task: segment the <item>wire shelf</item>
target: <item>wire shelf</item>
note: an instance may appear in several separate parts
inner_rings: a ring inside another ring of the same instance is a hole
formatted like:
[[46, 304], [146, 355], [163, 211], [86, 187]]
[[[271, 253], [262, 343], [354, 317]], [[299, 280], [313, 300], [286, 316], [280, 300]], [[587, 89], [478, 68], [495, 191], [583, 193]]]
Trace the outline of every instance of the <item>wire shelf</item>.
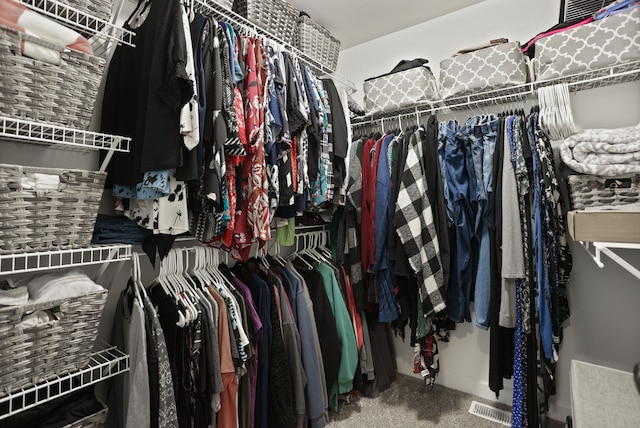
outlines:
[[284, 41], [267, 30], [253, 23], [246, 18], [228, 9], [214, 0], [196, 0], [195, 5], [197, 10], [204, 14], [208, 14], [236, 25], [244, 29], [249, 33], [268, 38], [270, 43], [277, 44], [285, 50], [298, 57], [317, 73], [327, 75], [334, 79], [339, 81], [354, 91], [356, 90], [355, 84], [345, 77], [337, 73], [322, 63], [310, 57], [303, 52], [292, 45]]
[[4, 275], [47, 270], [62, 268], [91, 265], [122, 261], [131, 260], [132, 246], [115, 244], [78, 249], [60, 250], [16, 254], [0, 255], [0, 275]]
[[88, 32], [94, 34], [100, 34], [111, 40], [133, 46], [133, 39], [134, 33], [112, 24], [102, 19], [94, 17], [87, 13], [74, 8], [57, 0], [19, 0], [19, 2], [40, 13], [55, 19], [83, 32]]
[[112, 150], [122, 152], [128, 152], [131, 139], [126, 137], [104, 134], [52, 125], [12, 118], [0, 116], [0, 138], [40, 144], [44, 144], [49, 146], [81, 151], [94, 150]]
[[491, 105], [498, 105], [522, 100], [523, 98], [535, 96], [538, 88], [549, 86], [562, 83], [567, 83], [570, 91], [575, 92], [640, 80], [640, 61], [617, 65], [601, 69], [553, 79], [532, 82], [500, 89], [479, 92], [463, 96], [453, 97], [448, 99], [414, 105], [408, 108], [359, 118], [352, 120], [352, 125], [358, 126], [368, 124], [375, 120], [394, 119], [404, 117], [433, 113], [444, 110], [460, 110]]
[[111, 347], [92, 353], [88, 367], [72, 372], [24, 389], [10, 393], [0, 398], [0, 420], [37, 406], [52, 400], [123, 373], [129, 370], [129, 356], [115, 347]]

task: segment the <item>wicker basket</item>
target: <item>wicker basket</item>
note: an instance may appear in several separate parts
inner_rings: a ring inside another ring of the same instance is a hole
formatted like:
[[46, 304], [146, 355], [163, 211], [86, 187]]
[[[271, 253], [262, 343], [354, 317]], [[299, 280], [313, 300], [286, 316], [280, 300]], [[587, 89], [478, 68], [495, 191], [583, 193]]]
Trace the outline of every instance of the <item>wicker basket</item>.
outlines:
[[[72, 50], [67, 49], [0, 26], [0, 114], [16, 118], [61, 125], [78, 129], [86, 129], [90, 123], [105, 63], [103, 59]], [[46, 63], [21, 55], [20, 48], [23, 39], [60, 51], [61, 61], [59, 65]]]
[[[36, 384], [59, 375], [85, 367], [88, 363], [98, 329], [103, 308], [108, 294], [108, 290], [101, 290], [77, 297], [36, 304], [10, 307], [0, 307], [0, 382], [2, 395], [32, 384]], [[24, 315], [39, 310], [55, 309], [62, 314], [59, 319], [48, 324], [23, 330], [19, 325]]]
[[259, 26], [268, 31], [286, 43], [292, 43], [296, 29], [296, 24], [299, 13], [294, 7], [285, 1], [279, 0], [235, 0], [233, 7], [234, 11]]
[[[106, 173], [91, 171], [44, 168], [0, 164], [0, 254], [58, 249], [82, 248], [90, 244], [106, 177]], [[25, 179], [32, 177], [34, 173], [58, 175], [60, 183], [57, 190], [42, 191], [30, 189], [23, 185]]]
[[62, 428], [102, 428], [105, 424], [108, 412], [108, 408], [105, 408], [93, 414], [79, 420], [71, 424], [66, 425]]
[[329, 68], [330, 70], [335, 71], [337, 65], [340, 48], [340, 41], [336, 38], [326, 29], [314, 21], [306, 14], [301, 14], [298, 20], [298, 27], [295, 36], [294, 44], [304, 53], [313, 59]]
[[[85, 13], [93, 17], [108, 21], [109, 21], [112, 13], [113, 0], [57, 0], [61, 3], [70, 6], [70, 7]], [[40, 0], [35, 2], [36, 7], [46, 10], [51, 13], [57, 15], [57, 5], [53, 2]]]
[[630, 178], [619, 179], [602, 177], [591, 175], [572, 174], [567, 177], [570, 198], [572, 209], [579, 210], [591, 207], [610, 205], [625, 205], [640, 202], [640, 176], [636, 175]]
[[233, 0], [214, 0], [215, 2], [221, 6], [226, 9], [231, 10], [233, 9]]

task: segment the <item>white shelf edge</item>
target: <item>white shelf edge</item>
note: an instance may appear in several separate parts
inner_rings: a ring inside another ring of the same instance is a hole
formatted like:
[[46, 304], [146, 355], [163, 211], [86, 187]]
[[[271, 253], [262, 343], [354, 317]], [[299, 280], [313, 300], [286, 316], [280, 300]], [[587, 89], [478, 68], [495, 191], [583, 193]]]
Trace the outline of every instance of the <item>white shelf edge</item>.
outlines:
[[111, 347], [95, 352], [91, 355], [89, 364], [84, 368], [43, 382], [0, 397], [0, 420], [4, 419], [57, 398], [118, 375], [129, 370], [129, 356], [115, 347]]
[[[630, 273], [635, 277], [640, 280], [640, 270], [628, 262], [612, 250], [612, 248], [623, 249], [631, 249], [640, 250], [640, 244], [630, 243], [597, 242], [579, 241], [580, 243], [591, 257], [599, 268], [604, 268], [604, 264], [600, 255], [605, 254], [612, 260]], [[589, 248], [589, 244], [593, 245], [596, 253], [592, 253]]]
[[34, 272], [61, 268], [91, 265], [130, 260], [132, 253], [132, 245], [114, 244], [112, 245], [102, 245], [85, 248], [8, 254], [4, 255], [0, 255], [0, 275], [5, 275], [29, 272]]
[[112, 24], [102, 19], [94, 17], [87, 13], [74, 8], [57, 0], [17, 0], [22, 4], [42, 14], [55, 19], [78, 29], [97, 34], [101, 34], [111, 40], [126, 44], [130, 46], [134, 46], [132, 42], [134, 33], [121, 27]]
[[57, 125], [40, 123], [22, 119], [0, 116], [0, 138], [4, 138], [17, 141], [56, 146], [63, 148], [82, 150], [105, 150], [123, 152], [128, 152], [131, 139], [132, 138], [75, 129]]

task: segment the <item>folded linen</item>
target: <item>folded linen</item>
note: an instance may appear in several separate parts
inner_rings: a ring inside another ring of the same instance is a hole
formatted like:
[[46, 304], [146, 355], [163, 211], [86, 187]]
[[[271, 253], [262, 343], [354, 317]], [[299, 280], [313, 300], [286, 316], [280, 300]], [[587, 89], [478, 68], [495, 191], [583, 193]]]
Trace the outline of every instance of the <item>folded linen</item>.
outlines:
[[20, 306], [28, 304], [29, 294], [27, 287], [21, 286], [22, 287], [4, 289], [0, 288], [0, 306]]
[[97, 284], [81, 271], [73, 269], [65, 272], [55, 272], [39, 275], [27, 280], [21, 280], [19, 284], [27, 286], [29, 293], [29, 304], [40, 303], [69, 298], [77, 297], [89, 293], [103, 290], [103, 287]]
[[590, 129], [575, 134], [565, 140], [561, 146], [560, 153], [562, 161], [573, 170], [581, 173], [609, 177], [617, 177], [632, 174], [640, 174], [640, 125], [632, 127], [613, 129]]

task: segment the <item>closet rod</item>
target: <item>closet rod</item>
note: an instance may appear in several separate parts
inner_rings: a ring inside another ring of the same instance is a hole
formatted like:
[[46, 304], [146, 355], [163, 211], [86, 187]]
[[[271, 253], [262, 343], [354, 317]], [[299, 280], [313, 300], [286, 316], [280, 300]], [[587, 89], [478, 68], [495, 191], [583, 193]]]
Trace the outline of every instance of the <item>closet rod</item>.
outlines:
[[247, 19], [236, 13], [227, 9], [215, 0], [195, 0], [196, 6], [206, 14], [210, 14], [222, 19], [230, 22], [246, 30], [251, 33], [270, 39], [268, 42], [275, 43], [293, 55], [299, 58], [313, 69], [324, 77], [328, 77], [336, 80], [349, 88], [352, 93], [357, 91], [355, 84], [345, 77], [328, 68], [321, 63], [313, 59], [289, 43], [285, 42], [267, 30], [253, 23]]

